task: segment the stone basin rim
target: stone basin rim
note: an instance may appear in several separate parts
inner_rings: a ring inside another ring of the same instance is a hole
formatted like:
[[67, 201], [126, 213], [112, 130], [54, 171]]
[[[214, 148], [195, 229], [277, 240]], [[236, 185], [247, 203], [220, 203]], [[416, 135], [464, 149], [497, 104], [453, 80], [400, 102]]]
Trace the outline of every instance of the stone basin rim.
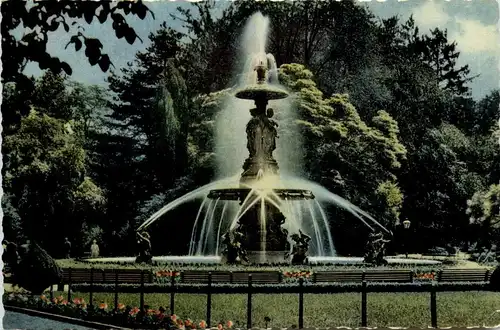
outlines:
[[[246, 197], [250, 193], [252, 189], [248, 188], [223, 188], [221, 189], [214, 189], [210, 191], [207, 197], [211, 199], [232, 200], [237, 200]], [[304, 189], [297, 189], [275, 188], [271, 188], [269, 189], [261, 189], [264, 190], [271, 190], [282, 199], [287, 200], [298, 200], [316, 199], [312, 191]]]
[[242, 99], [254, 100], [260, 98], [264, 98], [267, 100], [275, 100], [287, 98], [289, 95], [289, 93], [282, 89], [277, 87], [266, 85], [268, 84], [254, 84], [256, 85], [251, 85], [244, 88], [239, 89], [234, 93], [235, 97]]

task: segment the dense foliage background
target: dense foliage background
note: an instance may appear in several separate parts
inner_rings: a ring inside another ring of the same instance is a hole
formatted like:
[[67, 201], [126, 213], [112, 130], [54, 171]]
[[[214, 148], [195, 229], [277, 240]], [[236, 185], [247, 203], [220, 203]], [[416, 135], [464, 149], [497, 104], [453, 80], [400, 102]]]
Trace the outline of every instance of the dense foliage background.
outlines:
[[[61, 254], [64, 236], [69, 237], [79, 254], [88, 250], [93, 239], [98, 239], [103, 255], [134, 254], [134, 230], [149, 216], [166, 203], [197, 187], [209, 182], [215, 175], [214, 121], [228, 87], [234, 85], [233, 70], [239, 67], [238, 44], [245, 20], [258, 10], [269, 17], [272, 23], [267, 51], [274, 54], [280, 67], [279, 78], [283, 85], [295, 92], [294, 102], [299, 118], [292, 124], [299, 126], [303, 139], [304, 176], [358, 205], [395, 233], [392, 249], [398, 250], [405, 239], [414, 252], [450, 244], [464, 248], [473, 242], [485, 247], [498, 242], [500, 221], [500, 156], [495, 121], [498, 117], [500, 94], [496, 89], [481, 100], [473, 100], [466, 83], [471, 79], [468, 67], [458, 67], [456, 44], [448, 41], [446, 32], [438, 29], [422, 35], [412, 19], [402, 23], [396, 18], [378, 20], [364, 8], [351, 1], [293, 2], [234, 1], [217, 17], [213, 16], [214, 1], [195, 3], [191, 11], [179, 9], [171, 19], [182, 20], [185, 29], [176, 32], [165, 22], [160, 29], [151, 33], [149, 47], [125, 68], [110, 68], [109, 58], [100, 52], [99, 42], [80, 33], [73, 41], [77, 50], [84, 44], [89, 62], [100, 65], [103, 71], [112, 70], [108, 89], [71, 81], [69, 66], [45, 56], [35, 57], [10, 34], [21, 23], [48, 32], [58, 17], [84, 18], [88, 23], [96, 16], [102, 24], [110, 15], [117, 36], [133, 43], [137, 36], [118, 11], [144, 18], [147, 12], [144, 5], [117, 5], [116, 12], [106, 4], [98, 14], [99, 3], [73, 3], [72, 9], [44, 2], [32, 6], [22, 15], [6, 15], [17, 10], [10, 2], [2, 2], [2, 38], [10, 42], [2, 54], [4, 88], [2, 105], [4, 166], [3, 227], [5, 239], [21, 242], [26, 239], [36, 240], [54, 256]], [[197, 208], [187, 204], [175, 210], [153, 225], [152, 237], [155, 254], [186, 253]], [[361, 254], [368, 231], [359, 221], [341, 210], [331, 207], [328, 211], [337, 251], [342, 255]], [[21, 71], [30, 60], [48, 69], [40, 78], [26, 77]], [[411, 221], [411, 241], [403, 235], [400, 224], [405, 218]], [[46, 35], [37, 41], [39, 49], [45, 51]]]

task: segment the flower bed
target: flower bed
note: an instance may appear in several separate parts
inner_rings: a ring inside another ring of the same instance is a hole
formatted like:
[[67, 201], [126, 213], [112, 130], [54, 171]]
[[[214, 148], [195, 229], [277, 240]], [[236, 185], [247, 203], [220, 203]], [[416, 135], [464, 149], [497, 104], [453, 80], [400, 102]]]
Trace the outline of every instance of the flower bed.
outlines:
[[300, 278], [304, 279], [304, 281], [309, 281], [311, 277], [312, 273], [311, 271], [284, 271], [283, 274], [284, 283], [297, 282], [298, 282]]
[[180, 272], [178, 271], [164, 270], [159, 270], [154, 273], [154, 283], [169, 283], [172, 281], [172, 277], [173, 278], [175, 282], [180, 282]]
[[415, 272], [414, 275], [414, 281], [434, 281], [436, 278], [436, 273], [431, 271], [432, 272]]
[[[7, 306], [12, 306], [31, 309], [84, 320], [116, 325], [121, 327], [151, 329], [173, 329], [177, 330], [194, 329], [206, 329], [207, 323], [203, 320], [199, 322], [195, 322], [188, 319], [183, 320], [175, 315], [169, 315], [165, 308], [161, 307], [157, 310], [145, 306], [143, 310], [137, 307], [127, 306], [123, 304], [119, 303], [116, 309], [110, 309], [107, 303], [103, 302], [90, 306], [81, 298], [74, 298], [71, 302], [60, 296], [51, 300], [44, 295], [37, 297], [19, 294], [10, 294], [3, 297], [3, 303]], [[221, 321], [217, 326], [219, 330], [230, 329], [233, 325], [232, 321], [227, 321], [224, 325]]]

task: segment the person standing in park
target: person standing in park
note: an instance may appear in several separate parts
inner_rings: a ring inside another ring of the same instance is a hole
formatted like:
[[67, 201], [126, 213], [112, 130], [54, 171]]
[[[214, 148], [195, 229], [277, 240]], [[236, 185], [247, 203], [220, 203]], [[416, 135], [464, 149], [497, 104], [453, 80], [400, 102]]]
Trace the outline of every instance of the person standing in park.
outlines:
[[99, 255], [99, 248], [98, 244], [97, 244], [95, 239], [94, 238], [93, 243], [91, 246], [91, 258], [97, 258]]
[[65, 249], [65, 257], [66, 259], [70, 259], [71, 249], [71, 243], [67, 237], [65, 237], [64, 247]]
[[30, 240], [26, 240], [25, 242], [26, 243], [21, 245], [20, 254], [21, 259], [27, 256], [27, 255], [29, 251], [31, 246], [30, 247], [31, 243]]
[[17, 246], [15, 243], [5, 240], [4, 243], [4, 252], [3, 257], [4, 255], [4, 261], [8, 266], [9, 270], [11, 270], [17, 266], [19, 257]]

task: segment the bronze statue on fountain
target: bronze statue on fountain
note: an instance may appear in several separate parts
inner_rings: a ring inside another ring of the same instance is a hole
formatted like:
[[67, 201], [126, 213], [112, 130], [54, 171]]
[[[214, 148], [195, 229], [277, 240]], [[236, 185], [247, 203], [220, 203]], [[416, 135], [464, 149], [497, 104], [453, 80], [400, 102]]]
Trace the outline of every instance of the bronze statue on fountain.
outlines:
[[383, 265], [387, 265], [387, 261], [385, 258], [386, 250], [385, 245], [391, 241], [386, 239], [383, 233], [379, 232], [380, 233], [371, 232], [369, 235], [366, 247], [365, 248], [364, 262], [370, 264], [379, 266]]
[[242, 232], [236, 231], [233, 232], [234, 237], [235, 238], [231, 239], [229, 231], [222, 236], [222, 243], [225, 247], [222, 253], [226, 260], [225, 261], [229, 264], [235, 264], [239, 262], [248, 262], [248, 257], [247, 259], [246, 251], [243, 247], [241, 243], [243, 236]]
[[139, 252], [135, 262], [138, 263], [144, 263], [151, 264], [152, 262], [152, 251], [150, 237], [149, 233], [145, 231], [139, 232], [140, 231], [136, 232], [137, 240], [137, 244]]
[[295, 234], [291, 235], [291, 237], [295, 244], [294, 244], [292, 252], [292, 265], [304, 264], [308, 263], [307, 253], [309, 248], [309, 243], [311, 239], [308, 235], [304, 234], [300, 229], [299, 234]]

